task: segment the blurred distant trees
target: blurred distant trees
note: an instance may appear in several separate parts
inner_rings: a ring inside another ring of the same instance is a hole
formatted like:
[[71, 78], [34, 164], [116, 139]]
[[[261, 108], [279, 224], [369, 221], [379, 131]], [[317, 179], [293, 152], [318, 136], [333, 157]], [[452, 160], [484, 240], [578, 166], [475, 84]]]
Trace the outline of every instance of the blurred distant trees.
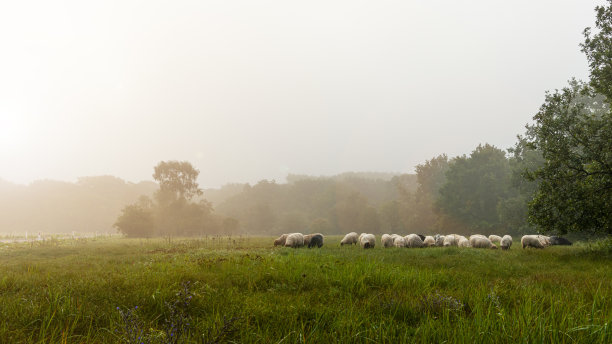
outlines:
[[125, 205], [137, 202], [141, 195], [152, 196], [159, 186], [150, 180], [132, 184], [114, 176], [93, 176], [80, 178], [74, 183], [61, 181], [45, 180], [36, 181], [28, 185], [18, 185], [0, 180], [0, 232], [8, 234], [13, 233], [36, 233], [40, 231], [46, 234], [57, 233], [97, 233], [113, 232], [112, 226]]
[[446, 173], [446, 183], [440, 187], [437, 205], [447, 214], [468, 228], [472, 228], [484, 233], [489, 233], [502, 226], [497, 211], [498, 204], [509, 196], [510, 180], [510, 172], [509, 163], [504, 151], [490, 145], [479, 145], [469, 156], [462, 156], [455, 158]]
[[170, 236], [194, 236], [208, 234], [218, 234], [222, 233], [231, 234], [237, 230], [238, 224], [236, 220], [217, 216], [213, 213], [212, 204], [204, 199], [197, 199], [203, 193], [197, 182], [199, 171], [188, 162], [170, 161], [163, 161], [154, 167], [153, 177], [159, 184], [159, 188], [152, 198], [142, 197], [138, 203], [129, 205], [124, 208], [114, 225], [119, 231], [129, 237]]
[[132, 204], [123, 208], [121, 215], [117, 219], [114, 226], [127, 236], [130, 237], [152, 237], [155, 233], [153, 232], [154, 224], [153, 215], [150, 207], [148, 207], [142, 204]]
[[347, 173], [331, 177], [312, 177], [300, 175], [289, 175], [287, 184], [279, 184], [273, 181], [263, 180], [252, 186], [246, 184], [240, 193], [232, 195], [215, 206], [217, 213], [238, 219], [242, 231], [251, 234], [274, 234], [294, 232], [319, 232], [327, 234], [341, 234], [347, 231], [381, 233], [383, 225], [393, 220], [395, 229], [400, 226], [398, 219], [404, 209], [393, 207], [392, 211], [383, 212], [381, 208], [387, 203], [396, 201], [399, 196], [398, 184], [411, 193], [416, 187], [415, 178], [411, 175], [397, 175], [382, 173]]
[[418, 187], [414, 195], [413, 218], [412, 225], [416, 231], [422, 231], [430, 229], [438, 230], [447, 227], [445, 220], [445, 216], [436, 203], [440, 195], [440, 190], [447, 181], [446, 175], [450, 165], [447, 155], [443, 154], [429, 160], [422, 164], [416, 166]]
[[189, 162], [169, 161], [162, 161], [154, 167], [153, 179], [159, 183], [159, 190], [156, 194], [156, 198], [160, 204], [167, 205], [179, 202], [187, 202], [203, 193], [197, 182], [199, 171], [192, 166]]

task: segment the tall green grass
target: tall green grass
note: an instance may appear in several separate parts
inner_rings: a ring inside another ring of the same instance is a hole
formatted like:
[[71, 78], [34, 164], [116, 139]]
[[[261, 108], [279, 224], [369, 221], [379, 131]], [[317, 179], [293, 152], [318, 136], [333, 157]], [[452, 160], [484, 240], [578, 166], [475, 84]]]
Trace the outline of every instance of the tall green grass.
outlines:
[[163, 321], [171, 316], [166, 304], [174, 299], [183, 282], [190, 281], [194, 296], [188, 310], [192, 323], [184, 339], [190, 343], [199, 343], [221, 331], [225, 319], [233, 318], [236, 331], [224, 340], [240, 343], [391, 343], [405, 342], [426, 343], [612, 343], [612, 260], [603, 245], [576, 245], [572, 247], [551, 247], [544, 250], [523, 250], [516, 244], [509, 251], [451, 248], [399, 249], [340, 247], [338, 237], [327, 238], [322, 249], [272, 248], [272, 238], [211, 237], [197, 240], [137, 239], [95, 239], [0, 246], [0, 343], [119, 343], [125, 340], [122, 330], [125, 326], [118, 310], [138, 308], [135, 313], [151, 336], [163, 342]]

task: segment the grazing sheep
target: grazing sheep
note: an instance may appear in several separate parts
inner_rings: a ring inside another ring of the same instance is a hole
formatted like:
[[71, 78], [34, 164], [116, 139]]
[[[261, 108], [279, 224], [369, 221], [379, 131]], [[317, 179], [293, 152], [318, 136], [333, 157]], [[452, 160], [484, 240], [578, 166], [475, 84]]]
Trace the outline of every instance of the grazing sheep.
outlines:
[[545, 248], [546, 247], [551, 245], [550, 236], [538, 235], [538, 239], [541, 241]]
[[274, 246], [279, 246], [277, 245], [284, 246], [287, 238], [288, 234], [282, 234], [281, 236], [274, 241]]
[[285, 247], [289, 247], [296, 248], [304, 246], [304, 235], [300, 233], [293, 233], [288, 235], [285, 243]]
[[445, 247], [452, 246], [458, 246], [458, 235], [455, 234], [445, 235], [443, 242], [443, 246]]
[[349, 245], [357, 244], [358, 240], [358, 236], [356, 232], [352, 232], [345, 235], [340, 244], [342, 246], [346, 244]]
[[472, 234], [474, 235], [470, 235], [469, 239], [471, 240], [474, 237], [486, 238], [489, 239], [485, 236], [480, 234]]
[[406, 243], [406, 247], [411, 248], [419, 248], [424, 247], [424, 244], [419, 235], [415, 234], [410, 234], [404, 237]]
[[428, 247], [435, 246], [435, 241], [434, 237], [430, 236], [426, 236], [425, 239], [424, 241], [423, 239], [424, 245]]
[[376, 243], [375, 237], [373, 234], [369, 234], [363, 233], [360, 237], [359, 239], [361, 247], [365, 249], [372, 248], [376, 247], [375, 246], [375, 241]]
[[425, 236], [420, 234], [416, 234], [418, 235], [422, 242], [423, 241], [425, 240]]
[[504, 235], [501, 240], [500, 243], [502, 250], [507, 250], [511, 247], [512, 243], [512, 237], [508, 235]]
[[406, 247], [407, 245], [405, 238], [398, 235], [399, 236], [394, 237], [393, 244], [396, 247]]
[[317, 235], [322, 236], [322, 234], [320, 233], [314, 233], [312, 234], [304, 235], [304, 246], [309, 246], [309, 244], [312, 238]]
[[472, 248], [484, 248], [497, 249], [497, 246], [491, 242], [488, 238], [481, 235], [471, 235], [470, 238], [469, 242]]
[[502, 239], [503, 238], [497, 235], [489, 235], [488, 239], [492, 242], [501, 242]]
[[388, 234], [383, 234], [381, 238], [381, 243], [384, 248], [394, 247], [394, 241], [392, 236]]
[[458, 247], [471, 247], [469, 240], [464, 236], [460, 236], [458, 242], [457, 240]]
[[529, 247], [538, 248], [543, 248], [549, 245], [550, 245], [550, 238], [545, 236], [539, 235], [526, 235], [521, 238], [522, 249], [523, 248]]
[[551, 236], [550, 239], [550, 245], [572, 245], [572, 242], [565, 238], [557, 236]]
[[435, 240], [435, 246], [440, 247], [442, 247], [444, 242], [445, 237], [446, 236], [437, 234], [434, 238]]
[[315, 246], [319, 248], [323, 246], [323, 242], [324, 238], [322, 234], [318, 233], [309, 235], [310, 237], [308, 244], [304, 244], [309, 248], [315, 247]]

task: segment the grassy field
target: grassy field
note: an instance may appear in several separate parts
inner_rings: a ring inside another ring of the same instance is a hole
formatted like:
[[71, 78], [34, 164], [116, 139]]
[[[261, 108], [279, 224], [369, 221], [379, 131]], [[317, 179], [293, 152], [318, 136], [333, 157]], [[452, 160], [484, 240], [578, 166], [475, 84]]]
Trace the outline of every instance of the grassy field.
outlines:
[[612, 259], [609, 248], [587, 245], [548, 248], [544, 250], [521, 249], [516, 239], [511, 251], [455, 248], [399, 249], [340, 247], [338, 237], [329, 237], [322, 249], [271, 248], [272, 238], [235, 237], [196, 240], [124, 239], [51, 240], [43, 243], [0, 244], [0, 343], [202, 343], [228, 342], [245, 343], [542, 343], [612, 343]]

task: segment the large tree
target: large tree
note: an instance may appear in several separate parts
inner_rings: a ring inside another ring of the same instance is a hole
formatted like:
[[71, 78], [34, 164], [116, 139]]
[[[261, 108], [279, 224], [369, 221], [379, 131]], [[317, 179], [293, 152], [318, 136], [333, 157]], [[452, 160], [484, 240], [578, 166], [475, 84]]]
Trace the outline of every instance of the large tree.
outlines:
[[612, 111], [602, 95], [595, 94], [589, 85], [573, 80], [567, 88], [546, 94], [546, 99], [539, 112], [534, 116], [535, 124], [528, 126], [527, 137], [530, 141], [531, 146], [540, 151], [544, 159], [543, 166], [526, 172], [526, 178], [540, 183], [529, 208], [530, 221], [542, 231], [552, 231], [563, 233], [574, 231], [579, 232], [597, 232], [612, 233]]
[[608, 0], [608, 6], [596, 6], [596, 33], [589, 27], [584, 30], [585, 42], [581, 44], [582, 50], [586, 55], [589, 63], [591, 80], [591, 85], [595, 91], [607, 97], [609, 103], [612, 99], [612, 0]]
[[587, 28], [584, 32], [585, 40], [581, 46], [589, 63], [591, 80], [587, 83], [571, 80], [568, 87], [546, 94], [545, 102], [534, 117], [535, 123], [527, 127], [526, 137], [529, 142], [530, 147], [541, 152], [544, 162], [541, 167], [527, 170], [525, 175], [529, 180], [538, 182], [538, 187], [533, 200], [529, 205], [529, 219], [542, 231], [554, 231], [560, 233], [573, 232], [595, 232], [612, 233], [612, 112], [609, 105], [612, 100], [612, 0], [608, 0], [608, 5], [596, 7], [596, 29]]

